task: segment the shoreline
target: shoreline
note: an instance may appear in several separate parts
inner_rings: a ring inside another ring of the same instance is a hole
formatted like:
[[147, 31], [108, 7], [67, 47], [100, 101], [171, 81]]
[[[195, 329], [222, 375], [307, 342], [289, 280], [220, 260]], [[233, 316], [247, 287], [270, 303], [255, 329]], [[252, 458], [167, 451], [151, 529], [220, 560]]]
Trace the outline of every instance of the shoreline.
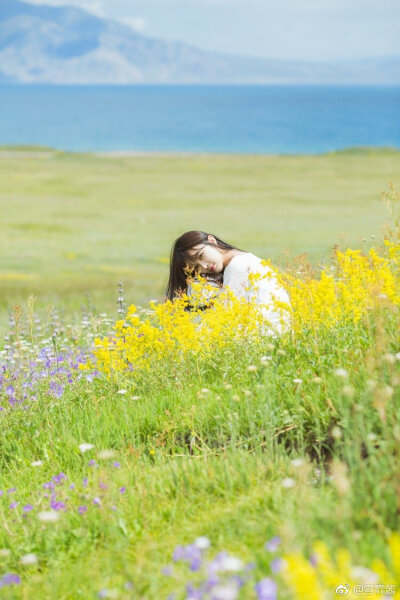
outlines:
[[92, 156], [96, 158], [108, 158], [112, 159], [125, 158], [198, 158], [216, 157], [220, 156], [233, 158], [240, 157], [252, 157], [256, 158], [267, 157], [302, 157], [311, 156], [316, 157], [340, 155], [367, 155], [375, 153], [388, 154], [392, 155], [400, 152], [400, 147], [384, 146], [354, 146], [322, 152], [289, 152], [285, 153], [273, 152], [254, 153], [240, 152], [206, 151], [140, 150], [97, 150], [93, 151], [73, 150], [64, 150], [43, 146], [31, 146], [27, 145], [15, 146], [0, 146], [0, 158], [51, 158], [58, 155], [73, 155]]

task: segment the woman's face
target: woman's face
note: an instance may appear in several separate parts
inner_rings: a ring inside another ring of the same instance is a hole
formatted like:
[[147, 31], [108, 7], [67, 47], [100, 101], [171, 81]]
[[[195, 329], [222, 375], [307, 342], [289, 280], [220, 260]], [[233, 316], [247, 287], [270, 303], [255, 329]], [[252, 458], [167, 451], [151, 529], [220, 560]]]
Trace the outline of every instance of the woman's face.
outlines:
[[200, 244], [195, 246], [188, 251], [192, 266], [198, 267], [201, 274], [219, 273], [223, 271], [224, 266], [223, 259], [223, 255], [216, 245], [210, 240], [209, 244]]

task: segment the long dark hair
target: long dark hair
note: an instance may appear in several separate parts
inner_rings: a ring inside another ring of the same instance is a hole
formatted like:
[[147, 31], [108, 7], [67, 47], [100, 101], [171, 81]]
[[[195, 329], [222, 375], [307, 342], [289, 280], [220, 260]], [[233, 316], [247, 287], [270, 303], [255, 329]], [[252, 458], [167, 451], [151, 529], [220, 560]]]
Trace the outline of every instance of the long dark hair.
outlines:
[[[188, 285], [188, 280], [187, 268], [191, 263], [190, 257], [188, 251], [195, 246], [201, 244], [212, 245], [208, 240], [208, 236], [211, 235], [215, 238], [217, 247], [224, 250], [241, 250], [220, 239], [213, 234], [209, 234], [202, 231], [193, 230], [185, 233], [176, 239], [172, 247], [170, 258], [170, 270], [169, 279], [165, 294], [166, 299], [172, 300], [180, 293], [186, 293]], [[221, 282], [221, 278], [222, 274], [217, 274], [209, 278], [217, 282]]]

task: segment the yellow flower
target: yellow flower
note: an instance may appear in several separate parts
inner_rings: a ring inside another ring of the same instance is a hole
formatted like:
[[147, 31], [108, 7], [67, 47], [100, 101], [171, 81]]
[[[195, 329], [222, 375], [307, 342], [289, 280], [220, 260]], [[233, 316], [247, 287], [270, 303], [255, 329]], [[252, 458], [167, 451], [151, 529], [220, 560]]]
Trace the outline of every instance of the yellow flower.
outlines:
[[[161, 362], [170, 359], [174, 365], [185, 364], [188, 356], [208, 358], [236, 344], [257, 344], [264, 334], [266, 321], [256, 300], [257, 293], [249, 293], [249, 299], [237, 298], [227, 288], [216, 294], [215, 288], [200, 278], [191, 282], [191, 297], [184, 294], [174, 300], [159, 304], [151, 303], [146, 315], [138, 315], [134, 306], [129, 307], [126, 320], [116, 321], [112, 336], [95, 340], [95, 355], [98, 368], [110, 377], [122, 372], [134, 379], [135, 373], [156, 369]], [[337, 251], [330, 264], [315, 276], [308, 268], [280, 274], [271, 268], [267, 275], [277, 279], [289, 292], [291, 299], [291, 307], [277, 301], [272, 302], [274, 311], [279, 312], [283, 325], [290, 311], [293, 334], [325, 331], [344, 323], [356, 323], [362, 319], [372, 310], [381, 310], [383, 306], [400, 306], [400, 245], [385, 241], [381, 255], [373, 248], [367, 255], [358, 250]], [[257, 291], [257, 283], [262, 276], [256, 273], [249, 276], [249, 291]], [[204, 304], [208, 304], [208, 309], [202, 310]]]

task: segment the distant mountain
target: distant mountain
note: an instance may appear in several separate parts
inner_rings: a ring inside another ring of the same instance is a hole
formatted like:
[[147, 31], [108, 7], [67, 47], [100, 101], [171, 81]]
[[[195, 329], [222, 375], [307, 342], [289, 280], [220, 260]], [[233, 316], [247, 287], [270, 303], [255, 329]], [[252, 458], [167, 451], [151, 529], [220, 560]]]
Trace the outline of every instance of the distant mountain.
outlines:
[[193, 83], [312, 83], [391, 84], [400, 83], [400, 57], [336, 63], [318, 63], [282, 60], [245, 58], [204, 51], [183, 43], [163, 41], [146, 37], [121, 24], [100, 18], [74, 7], [53, 7], [42, 5], [33, 5], [17, 0], [0, 0], [0, 82], [71, 84]]

